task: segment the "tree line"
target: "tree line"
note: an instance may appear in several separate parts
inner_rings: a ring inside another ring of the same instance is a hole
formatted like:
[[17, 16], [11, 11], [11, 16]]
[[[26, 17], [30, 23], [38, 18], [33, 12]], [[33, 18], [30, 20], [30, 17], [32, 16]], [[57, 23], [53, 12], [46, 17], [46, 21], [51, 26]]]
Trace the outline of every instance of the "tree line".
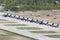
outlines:
[[[56, 0], [4, 0], [3, 2], [6, 6], [7, 9], [19, 11], [18, 10], [26, 11], [24, 10], [45, 10], [56, 9], [60, 9], [60, 5], [53, 5]], [[15, 6], [19, 5], [21, 7], [18, 8]]]

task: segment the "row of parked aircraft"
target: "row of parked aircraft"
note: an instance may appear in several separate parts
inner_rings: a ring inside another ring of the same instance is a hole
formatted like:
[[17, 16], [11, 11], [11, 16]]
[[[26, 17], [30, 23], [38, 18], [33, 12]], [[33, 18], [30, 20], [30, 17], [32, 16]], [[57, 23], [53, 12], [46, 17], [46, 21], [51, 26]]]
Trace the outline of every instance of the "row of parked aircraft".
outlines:
[[53, 27], [58, 27], [60, 25], [58, 24], [52, 23], [44, 21], [45, 20], [40, 20], [36, 19], [28, 18], [16, 15], [10, 14], [7, 13], [7, 14], [2, 15], [5, 17], [15, 18], [19, 20], [23, 20], [29, 22], [36, 23], [41, 25], [45, 25]]

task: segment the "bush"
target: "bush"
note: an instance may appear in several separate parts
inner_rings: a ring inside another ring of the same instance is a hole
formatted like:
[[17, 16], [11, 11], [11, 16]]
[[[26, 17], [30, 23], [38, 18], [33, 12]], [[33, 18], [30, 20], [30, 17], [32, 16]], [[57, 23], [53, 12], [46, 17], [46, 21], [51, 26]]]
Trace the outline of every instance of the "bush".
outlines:
[[55, 9], [60, 9], [60, 5], [56, 5], [52, 8]]
[[54, 19], [56, 19], [55, 17]]
[[13, 7], [9, 10], [13, 11], [17, 11], [16, 12], [20, 10], [16, 7]]
[[50, 16], [48, 13], [46, 16]]

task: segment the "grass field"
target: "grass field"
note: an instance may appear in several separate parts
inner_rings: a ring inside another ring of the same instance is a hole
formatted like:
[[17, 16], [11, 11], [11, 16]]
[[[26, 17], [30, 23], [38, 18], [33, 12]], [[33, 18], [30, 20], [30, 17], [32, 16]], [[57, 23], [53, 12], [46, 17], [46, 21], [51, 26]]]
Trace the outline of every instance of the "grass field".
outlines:
[[[4, 32], [3, 34], [0, 34], [0, 40], [38, 40], [30, 37], [27, 37], [28, 36], [20, 35], [20, 34], [16, 34], [17, 33], [9, 32], [9, 31], [3, 30]], [[0, 19], [0, 23], [4, 23], [5, 24], [5, 26], [29, 26], [25, 24], [12, 24], [17, 22], [11, 22], [3, 19]], [[2, 29], [0, 29], [1, 31]], [[9, 23], [11, 23], [9, 24]], [[0, 33], [1, 33], [1, 32]], [[5, 33], [5, 34], [4, 34]]]
[[57, 32], [51, 31], [31, 31], [29, 32], [36, 33], [55, 33]]
[[6, 21], [8, 20], [0, 19], [0, 21]]
[[23, 24], [7, 24], [4, 26], [27, 26], [29, 25]]
[[0, 34], [0, 40], [38, 40], [30, 37], [29, 37], [22, 35], [21, 35], [11, 32], [4, 30], [3, 30], [5, 34], [6, 32], [6, 35]]
[[15, 22], [9, 22], [1, 21], [0, 23], [17, 23]]
[[42, 28], [30, 27], [20, 27], [16, 29], [18, 29], [29, 30], [35, 30], [42, 29]]
[[46, 35], [46, 36], [54, 38], [60, 38], [60, 35]]

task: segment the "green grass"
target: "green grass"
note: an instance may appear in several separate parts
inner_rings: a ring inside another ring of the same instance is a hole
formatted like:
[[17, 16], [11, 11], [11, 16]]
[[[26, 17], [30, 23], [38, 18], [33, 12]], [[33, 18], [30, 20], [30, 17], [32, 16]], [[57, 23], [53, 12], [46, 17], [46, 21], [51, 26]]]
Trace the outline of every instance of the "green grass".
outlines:
[[29, 32], [36, 33], [55, 33], [57, 32], [51, 31], [31, 31]]
[[0, 21], [6, 21], [8, 20], [0, 19]]
[[[29, 40], [39, 40], [37, 39], [36, 39], [26, 36], [19, 34], [12, 32], [5, 30], [2, 31], [7, 31], [5, 32], [11, 36], [12, 35], [14, 35], [19, 36], [25, 38], [27, 38]], [[1, 28], [1, 30], [2, 30], [2, 29]]]
[[27, 26], [29, 25], [23, 24], [7, 24], [4, 26]]
[[10, 40], [11, 38], [11, 36], [7, 35], [0, 35], [0, 40]]
[[60, 35], [47, 35], [45, 36], [56, 38], [60, 38]]
[[17, 23], [15, 22], [11, 22], [1, 21], [0, 23]]
[[16, 29], [18, 29], [29, 30], [35, 30], [42, 29], [42, 28], [30, 27], [20, 27]]

